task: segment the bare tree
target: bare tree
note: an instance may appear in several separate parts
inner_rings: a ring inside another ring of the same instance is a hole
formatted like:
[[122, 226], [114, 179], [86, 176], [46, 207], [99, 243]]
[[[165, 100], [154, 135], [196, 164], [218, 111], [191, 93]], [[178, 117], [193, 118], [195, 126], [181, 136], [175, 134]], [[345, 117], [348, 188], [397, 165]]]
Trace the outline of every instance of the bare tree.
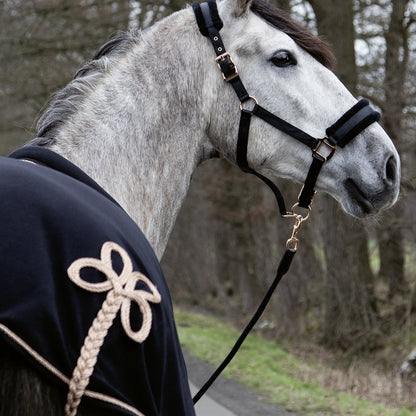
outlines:
[[[324, 340], [327, 345], [349, 349], [354, 348], [371, 348], [376, 339], [376, 314], [374, 300], [374, 277], [369, 264], [367, 241], [368, 236], [363, 224], [343, 214], [333, 200], [326, 198], [322, 226], [324, 250], [326, 259], [325, 306]], [[310, 3], [315, 11], [318, 30], [319, 34], [327, 39], [332, 46], [337, 58], [336, 72], [342, 81], [353, 93], [357, 93], [357, 72], [354, 47], [355, 40], [353, 0], [311, 0]]]
[[[409, 54], [409, 26], [410, 20], [406, 21], [405, 17], [409, 0], [392, 0], [392, 6], [389, 26], [385, 36], [386, 46], [384, 88], [384, 100], [382, 104], [384, 120], [384, 125], [400, 150], [403, 132], [403, 111], [405, 107], [406, 97], [404, 88], [408, 66]], [[383, 215], [378, 232], [380, 251], [380, 268], [379, 277], [383, 279], [389, 283], [389, 297], [392, 298], [396, 295], [402, 295], [408, 292], [409, 288], [405, 278], [404, 265], [404, 246], [403, 229], [406, 225], [401, 214], [403, 210], [403, 203], [401, 203]]]
[[30, 138], [33, 132], [34, 123], [40, 110], [51, 94], [69, 82], [76, 71], [84, 62], [92, 57], [95, 50], [118, 30], [126, 30], [129, 24], [130, 4], [128, 0], [113, 1], [107, 0], [70, 1], [66, 0], [56, 1], [44, 0], [30, 1], [17, 0], [0, 2], [0, 34], [2, 41], [0, 45], [0, 104], [3, 110], [0, 122], [0, 151], [3, 155]]

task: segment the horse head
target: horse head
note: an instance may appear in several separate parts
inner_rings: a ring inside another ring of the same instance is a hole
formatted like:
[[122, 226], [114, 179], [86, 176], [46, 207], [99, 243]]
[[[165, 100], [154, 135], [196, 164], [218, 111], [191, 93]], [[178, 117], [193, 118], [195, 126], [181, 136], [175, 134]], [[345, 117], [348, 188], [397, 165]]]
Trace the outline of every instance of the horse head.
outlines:
[[[323, 41], [312, 35], [261, 0], [224, 0], [218, 4], [218, 14], [223, 23], [221, 37], [237, 68], [240, 77], [250, 95], [265, 108], [315, 138], [325, 137], [326, 129], [334, 123], [349, 109], [358, 102], [331, 70], [332, 55]], [[330, 162], [325, 164], [317, 180], [317, 189], [327, 192], [338, 201], [346, 212], [357, 217], [363, 217], [377, 212], [394, 204], [398, 198], [400, 178], [400, 159], [392, 141], [378, 123], [373, 123], [366, 128], [350, 143], [336, 152]], [[302, 183], [305, 179], [311, 159], [311, 151], [284, 132], [279, 131], [259, 118], [252, 118], [247, 153], [247, 161], [251, 168], [262, 175], [288, 178]], [[211, 111], [209, 133], [210, 139], [220, 154], [235, 163], [236, 159], [236, 142], [239, 112], [238, 102], [232, 89], [217, 75], [216, 88], [211, 92], [216, 95]]]

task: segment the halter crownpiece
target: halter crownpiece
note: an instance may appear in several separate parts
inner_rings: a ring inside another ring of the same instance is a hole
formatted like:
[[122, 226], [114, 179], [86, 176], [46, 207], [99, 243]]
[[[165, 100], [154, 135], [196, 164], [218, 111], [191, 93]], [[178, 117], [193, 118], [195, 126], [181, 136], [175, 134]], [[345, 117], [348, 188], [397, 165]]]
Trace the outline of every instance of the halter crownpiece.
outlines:
[[[343, 148], [355, 137], [371, 124], [379, 120], [380, 114], [371, 108], [368, 101], [364, 99], [360, 100], [337, 121], [331, 126], [326, 129], [326, 138], [315, 138], [260, 106], [257, 100], [249, 94], [240, 78], [237, 68], [229, 52], [226, 51], [219, 32], [224, 25], [220, 18], [215, 0], [209, 0], [205, 4], [193, 3], [192, 5], [198, 26], [202, 35], [209, 38], [214, 48], [216, 56], [215, 61], [224, 81], [231, 85], [240, 101], [240, 118], [236, 154], [237, 165], [245, 172], [253, 174], [260, 178], [271, 189], [275, 196], [281, 216], [295, 219], [292, 235], [286, 244], [286, 250], [281, 259], [274, 279], [258, 308], [229, 353], [217, 369], [193, 398], [194, 404], [199, 400], [230, 362], [264, 311], [273, 293], [281, 279], [288, 271], [297, 249], [298, 243], [297, 235], [304, 221], [308, 218], [315, 193], [315, 185], [319, 174], [324, 164], [332, 158], [338, 147]], [[272, 180], [259, 173], [249, 166], [247, 154], [250, 124], [253, 115], [304, 144], [312, 150], [312, 162], [296, 204], [294, 204], [291, 211], [287, 212], [282, 194]], [[296, 206], [305, 208], [309, 211], [305, 217], [293, 211]], [[243, 104], [251, 100], [255, 104], [251, 110], [245, 109]]]
[[[236, 155], [237, 165], [244, 171], [255, 175], [265, 182], [274, 193], [282, 216], [292, 215], [294, 211], [288, 213], [281, 193], [273, 182], [250, 167], [247, 158], [248, 139], [251, 119], [253, 115], [258, 117], [275, 128], [287, 134], [309, 147], [312, 151], [313, 160], [301, 191], [297, 205], [304, 208], [309, 209], [315, 194], [315, 185], [322, 166], [331, 159], [338, 147], [343, 147], [372, 123], [379, 120], [380, 114], [372, 109], [367, 100], [362, 99], [349, 110], [336, 122], [326, 130], [327, 137], [321, 139], [312, 137], [307, 133], [277, 116], [259, 105], [257, 100], [249, 94], [240, 78], [237, 68], [229, 52], [226, 51], [219, 32], [224, 25], [220, 18], [215, 0], [209, 0], [205, 4], [193, 3], [193, 8], [199, 29], [202, 35], [209, 38], [217, 56], [215, 60], [224, 80], [231, 85], [240, 101], [240, 108], [241, 112]], [[244, 109], [242, 103], [252, 99], [254, 106], [251, 110]]]

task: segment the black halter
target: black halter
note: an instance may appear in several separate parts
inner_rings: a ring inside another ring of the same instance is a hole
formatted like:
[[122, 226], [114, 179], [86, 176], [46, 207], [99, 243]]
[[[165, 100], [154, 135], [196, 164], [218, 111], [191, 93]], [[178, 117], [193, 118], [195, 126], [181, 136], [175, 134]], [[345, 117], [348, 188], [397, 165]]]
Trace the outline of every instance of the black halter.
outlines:
[[[265, 182], [275, 194], [281, 215], [285, 216], [294, 214], [287, 212], [282, 194], [273, 182], [250, 167], [247, 160], [247, 151], [250, 122], [253, 115], [258, 117], [269, 124], [296, 139], [311, 149], [313, 159], [297, 203], [301, 207], [309, 209], [315, 194], [315, 185], [322, 167], [334, 154], [338, 147], [343, 147], [373, 122], [379, 121], [380, 114], [371, 108], [368, 101], [364, 99], [361, 100], [349, 110], [335, 123], [326, 130], [326, 138], [315, 138], [263, 108], [258, 104], [257, 100], [249, 95], [240, 78], [237, 68], [230, 55], [226, 50], [219, 32], [223, 25], [219, 16], [215, 0], [209, 0], [204, 4], [193, 3], [193, 8], [200, 32], [211, 40], [215, 52], [217, 56], [215, 60], [224, 80], [232, 86], [240, 101], [241, 118], [240, 119], [236, 157], [237, 164], [244, 171], [255, 175]], [[250, 100], [254, 101], [254, 107], [250, 110], [244, 109], [242, 104]]]
[[[325, 138], [315, 138], [275, 115], [260, 106], [255, 98], [249, 95], [239, 76], [237, 68], [230, 55], [226, 50], [219, 32], [224, 25], [219, 16], [215, 0], [209, 0], [204, 4], [193, 3], [193, 8], [200, 32], [211, 40], [214, 49], [217, 56], [215, 60], [224, 80], [232, 86], [240, 101], [240, 107], [241, 113], [236, 154], [236, 160], [238, 165], [243, 171], [256, 175], [270, 187], [275, 196], [282, 216], [295, 218], [295, 223], [292, 235], [286, 245], [286, 250], [281, 259], [274, 279], [257, 310], [222, 363], [194, 397], [195, 404], [208, 389], [232, 359], [262, 314], [279, 282], [289, 269], [293, 258], [297, 250], [298, 240], [296, 236], [304, 220], [309, 217], [310, 207], [315, 193], [315, 185], [322, 166], [331, 159], [338, 147], [342, 148], [367, 127], [380, 119], [380, 114], [372, 109], [367, 100], [362, 99], [342, 116], [339, 120], [327, 129]], [[294, 204], [291, 211], [287, 212], [282, 194], [273, 182], [250, 167], [247, 160], [248, 139], [251, 119], [253, 115], [296, 139], [307, 146], [312, 150], [312, 162], [296, 204]], [[296, 205], [308, 209], [308, 214], [304, 217], [294, 212]], [[255, 103], [251, 110], [245, 109], [243, 104], [251, 100]]]

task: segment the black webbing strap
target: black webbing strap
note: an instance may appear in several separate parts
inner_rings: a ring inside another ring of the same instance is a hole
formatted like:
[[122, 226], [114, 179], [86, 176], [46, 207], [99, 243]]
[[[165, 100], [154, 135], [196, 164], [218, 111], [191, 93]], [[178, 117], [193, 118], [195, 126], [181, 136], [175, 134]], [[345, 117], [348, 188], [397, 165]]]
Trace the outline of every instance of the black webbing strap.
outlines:
[[[372, 109], [367, 99], [361, 99], [337, 121], [333, 125], [326, 129], [327, 138], [323, 139], [324, 143], [328, 146], [333, 146], [332, 155], [337, 146], [343, 147], [372, 123], [380, 120], [380, 114]], [[315, 194], [315, 185], [319, 174], [323, 165], [329, 158], [324, 156], [318, 152], [316, 147], [313, 156], [313, 160], [307, 175], [305, 182], [298, 199], [299, 206], [303, 208], [309, 208]]]
[[223, 26], [223, 24], [219, 16], [215, 0], [209, 0], [205, 3], [200, 4], [196, 2], [192, 4], [198, 26], [201, 34], [207, 37], [210, 39], [217, 57], [216, 62], [224, 80], [232, 86], [240, 101], [243, 102], [249, 99], [249, 95], [242, 82], [238, 74], [238, 71], [236, 66], [227, 52], [221, 38], [219, 31]]
[[380, 115], [377, 111], [373, 110], [369, 104], [369, 101], [365, 99], [361, 99], [336, 122], [326, 130], [328, 141], [342, 148], [343, 147], [366, 128], [373, 123], [379, 121]]
[[306, 145], [312, 149], [315, 149], [319, 142], [317, 139], [275, 115], [271, 113], [259, 105], [256, 104], [252, 111], [254, 115], [255, 115], [272, 126], [296, 139]]
[[271, 180], [264, 176], [259, 173], [250, 167], [247, 160], [247, 152], [250, 123], [253, 112], [248, 110], [242, 109], [241, 112], [236, 155], [236, 160], [237, 164], [244, 172], [253, 174], [263, 181], [272, 191], [275, 196], [279, 209], [280, 215], [286, 215], [287, 213], [283, 196], [277, 186]]
[[193, 399], [194, 405], [201, 398], [222, 372], [234, 357], [245, 340], [263, 313], [275, 290], [282, 278], [287, 272], [296, 253], [296, 250], [292, 249], [287, 249], [284, 253], [279, 264], [275, 277], [271, 285], [267, 291], [261, 303], [237, 340], [229, 353], [205, 384], [200, 389]]
[[304, 184], [298, 197], [298, 205], [303, 208], [309, 209], [313, 200], [315, 193], [316, 193], [315, 188], [316, 182], [320, 172], [326, 160], [319, 156], [314, 155], [306, 178]]

